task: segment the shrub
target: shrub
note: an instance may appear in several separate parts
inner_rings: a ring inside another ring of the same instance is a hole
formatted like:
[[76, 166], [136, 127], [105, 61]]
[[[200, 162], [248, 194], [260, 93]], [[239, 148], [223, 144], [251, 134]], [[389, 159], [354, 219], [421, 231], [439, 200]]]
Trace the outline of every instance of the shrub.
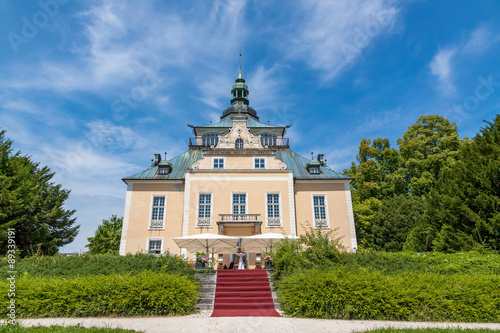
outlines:
[[[134, 275], [146, 270], [158, 273], [164, 273], [179, 274], [192, 277], [195, 271], [181, 258], [169, 256], [155, 256], [151, 254], [139, 254], [122, 256], [106, 254], [101, 255], [63, 256], [52, 256], [34, 257], [22, 259], [16, 262], [16, 269], [19, 275], [27, 273], [32, 277], [79, 277], [95, 275], [129, 274]], [[0, 278], [5, 279], [8, 275], [8, 264], [5, 257], [0, 262]]]
[[337, 230], [327, 231], [314, 229], [310, 226], [301, 237], [296, 240], [286, 239], [278, 243], [272, 253], [273, 260], [274, 275], [277, 279], [297, 269], [310, 268], [340, 263], [345, 261], [345, 249], [341, 244], [341, 238], [336, 237]]
[[[193, 311], [198, 294], [196, 285], [186, 277], [146, 271], [135, 275], [88, 276], [71, 278], [44, 278], [22, 277], [18, 278], [16, 288], [16, 310], [19, 317], [55, 317], [108, 316], [112, 315], [121, 316], [187, 314]], [[9, 299], [7, 297], [7, 284], [3, 282], [0, 285], [1, 298], [0, 307], [0, 315], [6, 316]]]
[[493, 274], [500, 275], [500, 255], [492, 253], [467, 252], [463, 253], [448, 254], [436, 252], [432, 252], [427, 254], [411, 253], [406, 252], [400, 253], [374, 252], [360, 252], [346, 255], [344, 265], [349, 266], [364, 267], [382, 271], [387, 274], [391, 274], [405, 272], [430, 273], [446, 275], [453, 274]]
[[315, 268], [290, 274], [277, 283], [282, 309], [289, 315], [301, 317], [348, 319], [407, 320], [430, 321], [499, 322], [500, 318], [500, 277], [493, 275], [442, 275], [423, 273], [397, 273], [386, 275], [381, 272], [363, 268], [352, 269], [340, 267], [336, 269]]

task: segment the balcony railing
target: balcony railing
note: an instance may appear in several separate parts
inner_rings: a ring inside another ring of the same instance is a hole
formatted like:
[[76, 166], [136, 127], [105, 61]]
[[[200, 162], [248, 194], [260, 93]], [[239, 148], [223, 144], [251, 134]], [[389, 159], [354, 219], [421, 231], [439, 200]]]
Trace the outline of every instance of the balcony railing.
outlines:
[[211, 225], [211, 218], [209, 217], [198, 217], [197, 220], [197, 226], [200, 227], [210, 227]]
[[267, 225], [270, 227], [281, 227], [281, 218], [279, 217], [268, 217], [267, 220]]
[[[280, 138], [271, 140], [267, 138], [261, 139], [261, 143], [264, 148], [270, 149], [285, 148], [289, 148], [289, 138]], [[218, 142], [217, 140], [198, 138], [189, 138], [189, 147], [202, 147], [211, 148], [217, 146]]]
[[164, 224], [163, 220], [159, 220], [153, 219], [151, 220], [150, 221], [150, 228], [153, 229], [160, 229], [164, 228]]
[[220, 220], [221, 221], [235, 221], [233, 222], [239, 221], [260, 221], [260, 214], [219, 214]]
[[219, 214], [219, 219], [217, 223], [219, 227], [219, 233], [225, 233], [225, 227], [254, 227], [254, 233], [260, 233], [262, 221], [261, 222], [260, 215], [262, 214]]
[[328, 220], [326, 219], [315, 219], [314, 222], [314, 227], [318, 229], [328, 229]]

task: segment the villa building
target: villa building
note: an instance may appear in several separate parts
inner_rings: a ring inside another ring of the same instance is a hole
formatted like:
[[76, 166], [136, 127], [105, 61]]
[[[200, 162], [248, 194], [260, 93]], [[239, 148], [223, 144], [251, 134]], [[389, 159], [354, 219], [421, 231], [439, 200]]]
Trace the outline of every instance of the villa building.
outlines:
[[[261, 123], [256, 110], [249, 106], [249, 90], [242, 76], [241, 71], [231, 91], [232, 97], [230, 106], [224, 110], [218, 123], [202, 126], [191, 126], [195, 136], [189, 140], [189, 149], [184, 153], [169, 160], [162, 160], [161, 154], [156, 154], [153, 164], [142, 172], [122, 179], [127, 185], [127, 189], [120, 254], [146, 252], [162, 254], [167, 252], [193, 258], [193, 253], [178, 247], [174, 238], [205, 233], [243, 237], [266, 233], [278, 233], [293, 237], [300, 236], [307, 227], [323, 229], [338, 229], [338, 236], [342, 236], [343, 245], [350, 251], [355, 251], [357, 246], [350, 191], [351, 179], [341, 176], [326, 165], [322, 154], [313, 160], [298, 155], [290, 149], [290, 142], [285, 136], [288, 126], [277, 126]], [[228, 264], [235, 249], [213, 253], [220, 263]], [[263, 253], [249, 252], [250, 267]]]

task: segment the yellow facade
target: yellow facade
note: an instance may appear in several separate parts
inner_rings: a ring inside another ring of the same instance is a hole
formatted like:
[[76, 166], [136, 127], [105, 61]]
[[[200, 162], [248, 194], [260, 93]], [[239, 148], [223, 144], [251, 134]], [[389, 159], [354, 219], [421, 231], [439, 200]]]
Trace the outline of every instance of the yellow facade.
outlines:
[[[158, 154], [153, 165], [143, 172], [123, 179], [128, 186], [127, 191], [120, 254], [146, 252], [178, 254], [192, 260], [194, 254], [177, 246], [174, 238], [205, 233], [242, 237], [244, 251], [245, 237], [261, 233], [277, 233], [295, 237], [304, 233], [305, 228], [311, 227], [329, 230], [336, 229], [346, 248], [352, 251], [356, 250], [356, 239], [349, 184], [352, 179], [341, 177], [325, 165], [321, 158], [310, 161], [292, 152], [283, 136], [287, 127], [273, 126], [260, 123], [255, 110], [249, 107], [247, 98], [248, 90], [239, 95], [233, 86], [234, 95], [231, 106], [225, 110], [220, 123], [207, 126], [192, 127], [196, 137], [191, 140], [188, 152], [168, 161], [162, 161]], [[227, 264], [231, 254], [226, 250], [213, 255]], [[250, 264], [254, 263], [257, 253], [253, 252], [249, 254]]]

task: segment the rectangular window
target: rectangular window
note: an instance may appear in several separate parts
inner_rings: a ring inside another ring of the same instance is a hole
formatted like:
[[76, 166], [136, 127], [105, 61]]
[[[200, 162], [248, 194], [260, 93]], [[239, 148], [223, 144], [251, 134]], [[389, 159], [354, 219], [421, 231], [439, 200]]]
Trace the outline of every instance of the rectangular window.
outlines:
[[224, 158], [214, 158], [213, 161], [213, 168], [216, 169], [224, 169]]
[[328, 227], [328, 222], [327, 218], [326, 209], [325, 196], [321, 195], [322, 196], [313, 196], [313, 203], [315, 228], [321, 228]]
[[211, 224], [211, 215], [212, 195], [210, 194], [199, 194], [198, 209], [198, 225], [199, 227], [210, 226]]
[[165, 202], [165, 196], [156, 196], [154, 197], [153, 198], [152, 209], [150, 225], [150, 228], [163, 228], [164, 224]]
[[246, 194], [233, 194], [233, 214], [246, 214]]
[[280, 209], [279, 194], [267, 194], [267, 218], [268, 226], [277, 226], [277, 227], [281, 226]]
[[264, 169], [266, 168], [265, 161], [266, 161], [265, 158], [254, 158], [254, 168], [257, 169]]
[[148, 253], [159, 254], [161, 254], [162, 248], [162, 240], [149, 240], [148, 249]]

